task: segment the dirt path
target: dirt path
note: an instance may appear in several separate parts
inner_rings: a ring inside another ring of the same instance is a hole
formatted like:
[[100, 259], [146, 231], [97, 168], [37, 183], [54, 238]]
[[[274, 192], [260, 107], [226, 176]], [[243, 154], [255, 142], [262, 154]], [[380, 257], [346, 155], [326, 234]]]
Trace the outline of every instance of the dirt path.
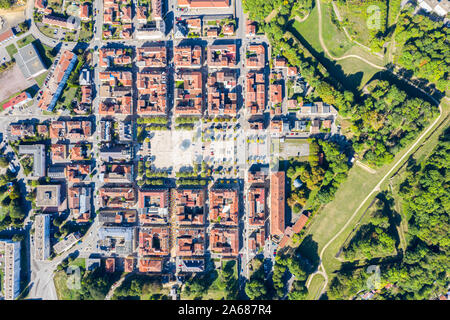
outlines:
[[265, 18], [265, 22], [268, 23], [272, 20], [275, 15], [277, 15], [280, 9], [281, 8], [277, 8], [275, 9]]
[[113, 296], [114, 292], [117, 288], [121, 286], [121, 285], [124, 281], [131, 273], [129, 273], [127, 274], [119, 279], [119, 280], [112, 285], [108, 293], [105, 298], [105, 300], [111, 300], [112, 296]]
[[375, 174], [376, 172], [377, 171], [373, 169], [358, 160], [357, 159], [356, 163], [358, 166], [362, 168], [366, 171], [372, 174]]
[[298, 22], [301, 23], [305, 21], [306, 21], [306, 20], [309, 16], [309, 12], [308, 15], [307, 14], [304, 18], [300, 18], [297, 16], [296, 15], [294, 19]]
[[0, 9], [0, 16], [3, 20], [3, 25], [0, 29], [1, 30], [5, 30], [25, 20], [25, 14], [26, 6], [24, 5], [25, 6], [15, 7], [16, 8], [5, 10], [7, 9]]

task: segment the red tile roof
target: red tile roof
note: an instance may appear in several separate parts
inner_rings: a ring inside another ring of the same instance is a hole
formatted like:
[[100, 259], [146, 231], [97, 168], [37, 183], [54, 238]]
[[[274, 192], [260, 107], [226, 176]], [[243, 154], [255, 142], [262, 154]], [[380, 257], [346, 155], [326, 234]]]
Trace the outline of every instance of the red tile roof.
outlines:
[[283, 171], [272, 173], [271, 180], [271, 203], [270, 226], [271, 234], [280, 236], [284, 233], [285, 227], [285, 174]]

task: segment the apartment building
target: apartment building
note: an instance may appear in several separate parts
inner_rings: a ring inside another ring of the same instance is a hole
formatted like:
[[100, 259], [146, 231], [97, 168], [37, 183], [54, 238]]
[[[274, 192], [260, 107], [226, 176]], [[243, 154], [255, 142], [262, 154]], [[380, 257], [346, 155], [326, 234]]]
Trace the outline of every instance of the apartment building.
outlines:
[[266, 213], [266, 195], [264, 187], [251, 187], [248, 192], [248, 212], [249, 222], [248, 222], [250, 226], [263, 226], [265, 221]]
[[246, 67], [249, 68], [255, 68], [259, 69], [264, 68], [265, 64], [265, 49], [264, 45], [260, 44], [252, 44], [247, 47], [246, 58]]
[[161, 226], [157, 226], [153, 227], [141, 227], [139, 234], [139, 257], [150, 256], [165, 256], [169, 255], [169, 238], [170, 240], [169, 232], [169, 228]]
[[48, 259], [50, 255], [50, 214], [39, 214], [35, 216], [34, 226], [35, 230], [34, 237], [34, 256], [36, 260], [43, 261]]
[[263, 72], [248, 72], [246, 76], [246, 98], [245, 105], [248, 112], [252, 115], [262, 115], [264, 112], [266, 104], [266, 92], [265, 77]]
[[208, 47], [207, 59], [208, 67], [235, 67], [237, 64], [237, 59], [236, 44], [228, 44], [226, 45], [212, 45]]
[[239, 195], [237, 189], [220, 189], [211, 189], [209, 193], [209, 217], [210, 221], [223, 225], [236, 226], [238, 225], [239, 205]]
[[223, 257], [236, 257], [239, 253], [239, 233], [237, 228], [226, 228], [228, 229], [220, 228], [213, 228], [210, 232], [210, 249], [212, 253], [217, 254]]
[[278, 172], [274, 172], [271, 176], [270, 182], [271, 202], [270, 225], [270, 231], [271, 235], [276, 236], [280, 236], [284, 234], [285, 228], [285, 173], [282, 171]]
[[51, 69], [51, 75], [47, 82], [47, 85], [43, 88], [42, 94], [38, 94], [38, 107], [46, 111], [53, 111], [65, 85], [70, 74], [75, 66], [77, 62], [77, 56], [73, 53], [67, 50], [63, 50], [57, 57]]
[[226, 70], [222, 71], [218, 71], [210, 74], [208, 78], [207, 89], [208, 87], [208, 115], [225, 115], [236, 116], [237, 112], [237, 94], [236, 90], [237, 80], [237, 74], [235, 70]]
[[178, 232], [176, 241], [177, 251], [176, 250], [177, 256], [184, 257], [199, 256], [203, 256], [205, 252], [205, 232], [204, 228], [189, 228], [187, 229], [178, 229]]
[[153, 71], [151, 72], [137, 73], [137, 78], [136, 87], [138, 91], [137, 114], [142, 115], [165, 115], [167, 112], [167, 76], [165, 72], [159, 72]]
[[203, 55], [202, 54], [203, 51], [201, 46], [197, 45], [193, 46], [180, 46], [174, 47], [174, 63], [176, 67], [192, 67], [197, 68], [201, 67], [203, 62], [202, 59]]
[[169, 196], [169, 189], [154, 189], [150, 190], [138, 190], [138, 210], [140, 214], [139, 217], [140, 224], [156, 224], [160, 223], [162, 224], [167, 223], [168, 216]]
[[205, 189], [175, 189], [175, 210], [176, 220], [178, 224], [183, 225], [203, 225], [205, 221], [205, 203], [206, 193]]
[[203, 84], [202, 73], [199, 71], [192, 71], [184, 70], [176, 72], [175, 79], [176, 87], [175, 91], [176, 103], [174, 113], [177, 115], [202, 115], [203, 109]]
[[153, 68], [164, 68], [167, 64], [167, 50], [166, 46], [162, 45], [157, 45], [153, 46], [149, 46], [137, 48], [137, 52], [136, 65], [140, 68], [146, 68], [144, 67]]
[[20, 292], [20, 275], [21, 269], [20, 262], [21, 256], [20, 254], [21, 246], [20, 242], [15, 242], [8, 240], [0, 240], [0, 253], [3, 252], [4, 256], [3, 283], [3, 288], [5, 300], [15, 300], [19, 296]]

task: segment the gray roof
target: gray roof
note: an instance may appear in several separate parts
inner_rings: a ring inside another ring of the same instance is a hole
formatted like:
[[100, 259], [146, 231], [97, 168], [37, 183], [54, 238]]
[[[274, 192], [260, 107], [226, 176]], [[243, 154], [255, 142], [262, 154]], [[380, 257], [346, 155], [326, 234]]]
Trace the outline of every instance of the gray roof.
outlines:
[[32, 154], [33, 156], [33, 176], [36, 177], [40, 177], [45, 176], [46, 168], [46, 162], [45, 145], [41, 144], [37, 144], [35, 145], [19, 145], [19, 154]]
[[[114, 250], [118, 254], [123, 255], [127, 255], [133, 253], [134, 232], [134, 228], [130, 227], [101, 227], [98, 231], [98, 238], [99, 246], [106, 247], [106, 251]], [[110, 246], [114, 243], [112, 243], [111, 239], [120, 239], [122, 243], [116, 243], [114, 249]]]

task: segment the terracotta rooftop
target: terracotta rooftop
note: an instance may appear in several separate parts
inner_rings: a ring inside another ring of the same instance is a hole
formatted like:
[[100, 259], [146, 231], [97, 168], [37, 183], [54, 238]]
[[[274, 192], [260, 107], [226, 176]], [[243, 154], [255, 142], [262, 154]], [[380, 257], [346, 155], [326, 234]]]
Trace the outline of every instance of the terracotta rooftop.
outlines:
[[246, 66], [248, 68], [263, 68], [265, 65], [265, 47], [262, 45], [249, 45], [247, 49]]
[[198, 45], [193, 46], [180, 46], [174, 47], [174, 62], [175, 66], [180, 67], [201, 67], [202, 63], [202, 47]]
[[115, 258], [107, 258], [105, 261], [105, 271], [108, 273], [114, 273], [115, 271]]
[[228, 70], [224, 71], [218, 71], [210, 74], [208, 78], [208, 115], [228, 115], [235, 116], [237, 113], [237, 95], [236, 91], [237, 79], [237, 73], [233, 70]]
[[205, 214], [205, 201], [206, 193], [205, 189], [175, 189], [175, 204], [176, 220], [178, 224], [185, 225], [200, 225], [204, 224]]
[[137, 60], [136, 65], [139, 67], [150, 67], [154, 68], [165, 67], [167, 64], [167, 49], [164, 45], [156, 46], [152, 46], [137, 48]]
[[277, 235], [281, 236], [284, 232], [285, 228], [285, 174], [283, 171], [272, 173], [271, 180], [271, 190], [270, 188], [271, 196], [271, 202], [270, 225], [271, 235]]
[[234, 226], [238, 224], [239, 202], [238, 191], [235, 189], [211, 189], [209, 195], [209, 217], [211, 221], [220, 223], [221, 224]]
[[266, 196], [264, 187], [256, 187], [254, 188], [250, 188], [248, 193], [249, 215], [249, 225], [254, 226], [263, 226], [265, 221], [266, 203]]
[[135, 192], [133, 188], [114, 188], [104, 187], [99, 189], [99, 196], [101, 200], [101, 207], [121, 208], [123, 207], [128, 208], [134, 205], [136, 201]]
[[237, 61], [236, 44], [229, 44], [227, 45], [212, 45], [208, 47], [208, 52], [207, 59], [209, 67], [233, 67], [237, 65]]
[[156, 72], [137, 73], [137, 78], [136, 85], [139, 96], [137, 110], [137, 114], [144, 115], [165, 115], [167, 111], [166, 109], [167, 93], [166, 88], [167, 84], [167, 80], [165, 72]]
[[205, 249], [205, 231], [202, 227], [197, 229], [178, 229], [177, 242], [177, 256], [184, 256], [182, 257], [191, 256], [200, 256], [204, 255]]
[[162, 272], [163, 264], [163, 260], [158, 259], [144, 258], [140, 258], [139, 261], [139, 265], [138, 267], [140, 272]]
[[201, 8], [225, 8], [230, 6], [231, 5], [230, 0], [177, 0], [178, 6], [182, 7]]
[[203, 107], [203, 90], [202, 73], [199, 71], [190, 71], [184, 70], [176, 73], [175, 81], [178, 87], [175, 90], [176, 99], [175, 114], [178, 115], [202, 115]]
[[144, 227], [140, 229], [139, 236], [139, 254], [142, 258], [142, 256], [152, 256], [150, 255], [159, 256], [165, 256], [169, 254], [169, 239], [170, 239], [168, 227], [159, 227]]
[[249, 112], [253, 115], [258, 115], [256, 114], [262, 115], [265, 109], [266, 91], [265, 78], [263, 72], [248, 72], [246, 79], [246, 107]]
[[210, 247], [212, 252], [220, 254], [225, 257], [232, 256], [237, 256], [239, 252], [239, 233], [237, 229], [231, 228], [226, 229], [216, 228], [212, 228], [210, 234]]

